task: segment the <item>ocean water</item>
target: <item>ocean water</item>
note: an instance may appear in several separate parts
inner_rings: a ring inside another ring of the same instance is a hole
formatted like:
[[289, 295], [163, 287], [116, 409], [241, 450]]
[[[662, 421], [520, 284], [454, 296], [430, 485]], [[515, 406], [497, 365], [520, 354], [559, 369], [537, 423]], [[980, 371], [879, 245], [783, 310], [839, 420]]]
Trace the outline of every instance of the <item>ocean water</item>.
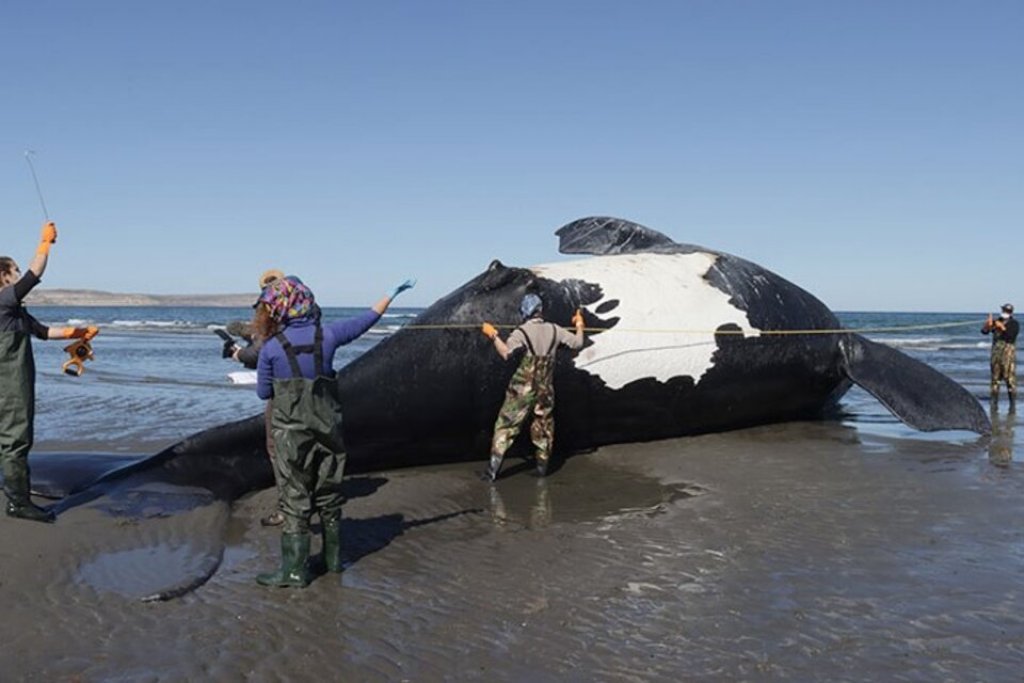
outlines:
[[[37, 369], [36, 449], [75, 447], [80, 450], [103, 452], [149, 452], [170, 444], [197, 431], [260, 413], [264, 407], [252, 384], [234, 384], [227, 375], [245, 370], [239, 362], [220, 357], [224, 341], [213, 332], [234, 320], [250, 321], [252, 308], [194, 307], [76, 307], [36, 306], [29, 309], [40, 321], [52, 325], [98, 325], [102, 331], [92, 342], [95, 359], [86, 363], [84, 375], [72, 378], [60, 369], [69, 356], [62, 350], [68, 342], [32, 340]], [[421, 309], [392, 307], [373, 329], [354, 342], [339, 349], [333, 367], [340, 368], [413, 319]], [[361, 313], [366, 308], [324, 308], [325, 319], [337, 319]]]
[[[38, 450], [74, 447], [95, 452], [145, 452], [158, 449], [199, 430], [257, 414], [263, 409], [252, 385], [232, 384], [227, 374], [243, 370], [239, 363], [221, 357], [222, 340], [212, 331], [234, 320], [249, 320], [252, 309], [199, 307], [61, 307], [35, 306], [31, 310], [43, 323], [59, 325], [100, 325], [102, 332], [93, 343], [96, 359], [88, 363], [82, 377], [70, 377], [60, 371], [66, 357], [63, 342], [33, 342], [38, 372], [36, 434]], [[987, 404], [989, 338], [979, 333], [983, 315], [967, 313], [928, 313], [838, 312], [843, 326], [925, 362], [959, 382]], [[843, 399], [841, 422], [863, 431], [916, 439], [972, 440], [976, 436], [962, 432], [923, 434], [901, 424], [873, 397], [855, 386]], [[413, 319], [421, 309], [393, 307], [371, 332], [337, 352], [335, 367], [340, 368]], [[356, 314], [362, 308], [326, 308], [327, 320]]]

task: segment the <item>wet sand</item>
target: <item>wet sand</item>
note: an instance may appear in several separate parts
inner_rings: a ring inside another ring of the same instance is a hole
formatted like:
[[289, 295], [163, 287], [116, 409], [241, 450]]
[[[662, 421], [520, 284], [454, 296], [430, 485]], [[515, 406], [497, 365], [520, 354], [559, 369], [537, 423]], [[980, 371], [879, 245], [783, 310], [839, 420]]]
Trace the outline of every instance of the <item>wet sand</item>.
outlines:
[[[610, 447], [569, 459], [546, 480], [531, 478], [524, 462], [512, 458], [494, 488], [475, 478], [482, 464], [439, 466], [350, 477], [344, 525], [346, 572], [319, 576], [307, 590], [263, 589], [253, 578], [278, 562], [278, 530], [261, 528], [257, 519], [273, 507], [274, 491], [260, 491], [229, 506], [215, 502], [173, 514], [159, 485], [142, 494], [137, 508], [102, 499], [67, 510], [52, 527], [0, 517], [0, 636], [3, 681], [518, 681], [839, 680], [848, 681], [1021, 681], [1024, 653], [1024, 465], [1012, 442], [991, 442], [966, 436], [962, 442], [869, 435], [832, 422], [774, 426], [688, 439]], [[210, 579], [173, 600], [145, 602], [141, 599], [195, 575]]]

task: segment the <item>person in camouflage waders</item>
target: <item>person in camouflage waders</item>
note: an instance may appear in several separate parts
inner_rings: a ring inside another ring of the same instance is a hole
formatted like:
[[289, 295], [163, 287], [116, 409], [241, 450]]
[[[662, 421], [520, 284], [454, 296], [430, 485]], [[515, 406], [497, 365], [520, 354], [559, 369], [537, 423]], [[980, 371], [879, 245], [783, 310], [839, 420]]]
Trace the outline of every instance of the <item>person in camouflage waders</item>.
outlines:
[[995, 319], [990, 315], [981, 330], [983, 334], [992, 334], [991, 367], [991, 402], [994, 409], [998, 403], [1000, 383], [1006, 383], [1010, 411], [1015, 412], [1016, 382], [1016, 341], [1019, 331], [1019, 324], [1013, 316], [1014, 307], [1008, 303], [1002, 306], [1001, 315]]
[[584, 324], [582, 314], [578, 310], [571, 320], [575, 326], [575, 335], [543, 319], [543, 303], [538, 295], [529, 292], [522, 300], [520, 310], [524, 322], [510, 334], [507, 341], [502, 341], [492, 324], [485, 322], [482, 327], [483, 333], [490, 338], [501, 357], [507, 360], [511, 354], [522, 347], [525, 352], [507, 388], [505, 399], [495, 423], [489, 465], [484, 474], [484, 479], [494, 482], [497, 478], [505, 454], [513, 442], [525, 420], [532, 414], [533, 420], [530, 427], [531, 439], [537, 449], [536, 460], [537, 474], [542, 477], [547, 473], [554, 440], [554, 379], [555, 356], [558, 345], [564, 345], [575, 350], [582, 348]]
[[271, 429], [274, 446], [273, 460], [280, 510], [284, 518], [281, 537], [282, 562], [278, 571], [257, 576], [257, 581], [265, 586], [306, 587], [311, 579], [308, 566], [311, 516], [318, 512], [321, 522], [323, 559], [328, 572], [342, 572], [341, 539], [342, 483], [346, 458], [341, 435], [342, 415], [333, 363], [337, 348], [354, 340], [370, 329], [380, 318], [397, 294], [413, 286], [414, 280], [405, 282], [363, 314], [330, 323], [323, 323], [311, 290], [297, 278], [290, 276], [272, 283], [261, 293], [259, 306], [267, 308], [271, 322], [257, 362], [257, 393], [260, 398], [273, 401], [271, 412]]
[[34, 441], [35, 387], [35, 365], [30, 336], [40, 339], [91, 339], [100, 331], [96, 328], [50, 327], [42, 324], [27, 311], [22, 302], [28, 293], [39, 283], [47, 265], [49, 252], [57, 237], [55, 225], [48, 221], [43, 227], [39, 246], [27, 272], [22, 275], [16, 262], [10, 257], [0, 257], [0, 464], [4, 478], [4, 489], [7, 498], [6, 515], [14, 517], [43, 522], [55, 522], [54, 512], [36, 506], [31, 500], [28, 455]]

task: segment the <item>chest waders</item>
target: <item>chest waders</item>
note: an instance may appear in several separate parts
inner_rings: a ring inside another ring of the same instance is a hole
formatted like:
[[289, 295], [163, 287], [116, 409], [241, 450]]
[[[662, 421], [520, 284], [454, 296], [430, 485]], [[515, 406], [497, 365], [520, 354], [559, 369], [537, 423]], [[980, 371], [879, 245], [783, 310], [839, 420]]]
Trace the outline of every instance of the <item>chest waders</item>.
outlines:
[[514, 441], [527, 417], [532, 413], [533, 419], [530, 426], [531, 440], [537, 449], [536, 468], [539, 476], [546, 476], [552, 448], [554, 433], [553, 409], [554, 403], [553, 377], [558, 336], [556, 332], [548, 349], [542, 355], [538, 355], [529, 337], [524, 331], [527, 349], [507, 387], [505, 398], [495, 423], [489, 466], [485, 474], [492, 482], [496, 480], [505, 454]]
[[[275, 379], [271, 425], [275, 453], [273, 457], [281, 511], [285, 519], [281, 536], [282, 564], [279, 572], [259, 575], [256, 580], [263, 585], [305, 587], [311, 579], [307, 565], [310, 547], [310, 516], [318, 511], [322, 524], [323, 555], [328, 571], [341, 572], [340, 531], [343, 475], [346, 458], [341, 434], [342, 416], [336, 380], [332, 375], [323, 375], [322, 328], [317, 324], [313, 345], [293, 346], [282, 333], [276, 336], [288, 359], [293, 377], [285, 379]], [[299, 354], [312, 354], [318, 376], [311, 380], [303, 377], [297, 359]]]
[[0, 464], [4, 478], [4, 488], [7, 498], [6, 513], [11, 516], [38, 521], [52, 522], [56, 518], [51, 512], [35, 506], [30, 499], [30, 474], [28, 462], [28, 454], [34, 442], [35, 367], [29, 334], [22, 332], [0, 332]]
[[1016, 384], [1016, 345], [998, 338], [993, 340], [990, 362], [991, 373], [990, 398], [993, 406], [998, 403], [999, 389], [999, 384], [1005, 382], [1011, 410], [1015, 410]]

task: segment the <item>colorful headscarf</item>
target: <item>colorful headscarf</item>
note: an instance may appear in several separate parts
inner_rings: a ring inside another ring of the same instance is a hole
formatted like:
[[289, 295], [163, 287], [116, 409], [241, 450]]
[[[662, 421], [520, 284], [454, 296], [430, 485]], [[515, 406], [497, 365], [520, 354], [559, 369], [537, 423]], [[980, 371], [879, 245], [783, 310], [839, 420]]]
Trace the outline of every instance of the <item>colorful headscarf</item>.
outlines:
[[264, 289], [260, 296], [259, 301], [269, 307], [271, 316], [275, 321], [284, 324], [290, 321], [307, 317], [315, 311], [315, 299], [311, 290], [295, 276], [289, 276], [272, 283]]

